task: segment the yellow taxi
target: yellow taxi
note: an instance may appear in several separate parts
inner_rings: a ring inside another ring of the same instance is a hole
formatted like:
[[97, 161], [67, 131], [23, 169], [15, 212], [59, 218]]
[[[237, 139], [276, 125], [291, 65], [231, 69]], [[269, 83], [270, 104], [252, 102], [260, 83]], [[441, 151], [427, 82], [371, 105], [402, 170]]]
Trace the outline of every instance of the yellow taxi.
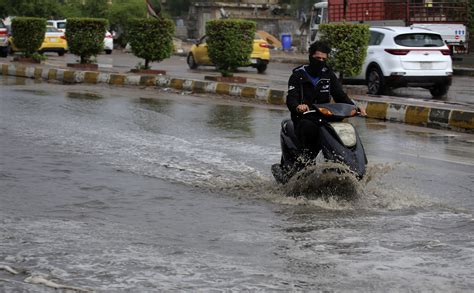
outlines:
[[[63, 56], [67, 52], [68, 48], [66, 39], [64, 33], [56, 28], [51, 26], [47, 26], [44, 40], [41, 46], [38, 51], [39, 53], [52, 52], [56, 52], [59, 56]], [[15, 52], [20, 50], [15, 46], [14, 41], [12, 36], [9, 38], [11, 54]]]
[[[271, 46], [258, 34], [256, 34], [253, 43], [253, 50], [250, 57], [249, 64], [246, 65], [257, 69], [258, 73], [264, 73], [270, 60], [270, 50]], [[187, 63], [190, 69], [196, 69], [199, 65], [213, 66], [212, 62], [208, 54], [208, 47], [206, 41], [208, 36], [204, 36], [197, 42], [192, 46], [190, 51], [187, 57]]]

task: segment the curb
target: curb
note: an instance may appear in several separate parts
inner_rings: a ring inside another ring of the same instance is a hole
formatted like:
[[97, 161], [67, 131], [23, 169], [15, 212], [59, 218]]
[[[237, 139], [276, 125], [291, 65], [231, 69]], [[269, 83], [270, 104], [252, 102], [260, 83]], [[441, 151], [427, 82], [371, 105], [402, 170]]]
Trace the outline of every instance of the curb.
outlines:
[[473, 77], [474, 75], [474, 69], [466, 68], [453, 68], [453, 75], [460, 76], [469, 76]]
[[395, 102], [375, 101], [370, 101], [358, 99], [354, 99], [362, 106], [366, 107], [367, 117], [401, 123], [439, 129], [445, 129], [465, 132], [474, 133], [474, 111], [465, 111], [434, 106], [426, 106], [403, 104]]
[[177, 90], [190, 91], [197, 93], [207, 93], [228, 95], [252, 99], [271, 104], [280, 105], [285, 104], [286, 92], [282, 90], [272, 89], [265, 87], [257, 87], [209, 81], [189, 79], [176, 78], [163, 75], [146, 75], [126, 74], [108, 73], [96, 71], [85, 71], [54, 68], [48, 68], [0, 63], [1, 69], [0, 74], [6, 76], [10, 76], [57, 81], [68, 84], [84, 83], [93, 84], [107, 84], [117, 86], [135, 86], [166, 87], [172, 88]]
[[[188, 79], [174, 78], [163, 75], [144, 75], [107, 73], [95, 71], [84, 71], [6, 64], [0, 63], [1, 67], [0, 75], [38, 79], [53, 80], [68, 84], [84, 83], [89, 84], [107, 84], [117, 86], [166, 87], [196, 93], [207, 93], [240, 97], [276, 105], [285, 105], [286, 97], [286, 91], [261, 87], [245, 86], [218, 82]], [[420, 126], [468, 132], [474, 132], [474, 111], [464, 111], [438, 107], [403, 104], [395, 102], [377, 101], [361, 98], [353, 99], [366, 109], [368, 118], [378, 119]], [[365, 95], [365, 90], [347, 87], [347, 93], [353, 95]]]

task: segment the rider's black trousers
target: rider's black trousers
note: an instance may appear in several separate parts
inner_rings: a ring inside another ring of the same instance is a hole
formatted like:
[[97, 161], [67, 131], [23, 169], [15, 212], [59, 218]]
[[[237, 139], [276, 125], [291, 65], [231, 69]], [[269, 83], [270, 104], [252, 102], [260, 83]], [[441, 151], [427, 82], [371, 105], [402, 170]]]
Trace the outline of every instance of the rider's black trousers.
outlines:
[[303, 149], [303, 153], [310, 156], [311, 158], [315, 158], [321, 149], [321, 143], [320, 139], [321, 137], [320, 132], [320, 128], [317, 123], [310, 120], [304, 119], [300, 119], [302, 120], [297, 121], [295, 128], [295, 133], [299, 141], [301, 149]]

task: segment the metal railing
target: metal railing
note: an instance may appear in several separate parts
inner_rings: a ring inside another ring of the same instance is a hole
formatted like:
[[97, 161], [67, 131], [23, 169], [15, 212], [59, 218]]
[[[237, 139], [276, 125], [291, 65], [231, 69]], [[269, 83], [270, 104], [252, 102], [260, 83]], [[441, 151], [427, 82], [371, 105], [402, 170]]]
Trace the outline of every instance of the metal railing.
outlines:
[[349, 0], [346, 8], [346, 12], [344, 16], [344, 5], [339, 3], [335, 4], [329, 2], [329, 20], [332, 22], [346, 21], [355, 22], [390, 20], [403, 20], [405, 24], [418, 23], [437, 22], [442, 23], [446, 22], [457, 23], [467, 23], [468, 19], [468, 9], [469, 5], [467, 0], [463, 0], [445, 1], [439, 2], [435, 0], [413, 1], [415, 0], [401, 1], [393, 0], [393, 1], [361, 2], [354, 3]]

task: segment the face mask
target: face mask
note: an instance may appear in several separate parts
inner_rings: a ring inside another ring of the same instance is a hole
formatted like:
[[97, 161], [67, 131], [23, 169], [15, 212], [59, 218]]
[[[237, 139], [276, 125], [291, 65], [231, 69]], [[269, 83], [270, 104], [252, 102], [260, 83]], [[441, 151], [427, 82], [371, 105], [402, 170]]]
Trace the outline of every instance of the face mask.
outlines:
[[309, 60], [311, 69], [315, 70], [314, 71], [319, 73], [322, 69], [322, 68], [326, 66], [326, 62], [315, 58], [313, 56], [309, 56]]

